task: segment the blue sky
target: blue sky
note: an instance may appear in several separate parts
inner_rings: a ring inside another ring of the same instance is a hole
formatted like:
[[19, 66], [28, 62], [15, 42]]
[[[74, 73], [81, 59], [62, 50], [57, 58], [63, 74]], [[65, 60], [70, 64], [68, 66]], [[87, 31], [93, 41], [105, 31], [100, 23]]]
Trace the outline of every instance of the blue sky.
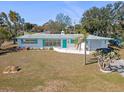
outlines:
[[104, 6], [109, 3], [115, 3], [111, 1], [107, 2], [109, 1], [1, 1], [0, 4], [0, 12], [5, 11], [3, 12], [9, 13], [10, 10], [16, 11], [17, 12], [24, 18], [26, 22], [30, 22], [36, 24], [41, 25], [48, 21], [50, 19], [56, 20], [55, 19], [56, 15], [59, 13], [64, 13], [66, 15], [70, 16], [72, 19], [73, 24], [75, 20], [76, 24], [77, 23], [79, 22], [82, 15], [84, 11], [85, 11], [90, 8], [94, 6], [99, 7], [99, 8]]

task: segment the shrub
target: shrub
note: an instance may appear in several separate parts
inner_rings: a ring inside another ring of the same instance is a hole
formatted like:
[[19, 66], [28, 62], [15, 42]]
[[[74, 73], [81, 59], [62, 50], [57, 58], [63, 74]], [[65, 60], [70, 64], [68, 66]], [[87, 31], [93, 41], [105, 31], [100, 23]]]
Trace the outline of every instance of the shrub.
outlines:
[[123, 42], [119, 45], [122, 47], [124, 47], [124, 42]]
[[53, 47], [50, 47], [49, 50], [53, 50]]

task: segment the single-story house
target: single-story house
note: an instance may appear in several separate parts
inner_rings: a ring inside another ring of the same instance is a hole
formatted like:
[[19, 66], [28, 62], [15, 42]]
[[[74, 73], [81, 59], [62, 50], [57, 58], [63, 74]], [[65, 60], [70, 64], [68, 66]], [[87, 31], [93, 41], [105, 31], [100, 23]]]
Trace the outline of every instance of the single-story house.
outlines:
[[[19, 47], [23, 48], [26, 47], [35, 48], [39, 48], [43, 49], [41, 48], [54, 47], [69, 48], [75, 47], [74, 40], [79, 37], [83, 35], [81, 34], [49, 34], [37, 33], [35, 34], [30, 35], [28, 34], [23, 36], [17, 37], [17, 42]], [[92, 35], [88, 35], [87, 38], [87, 50], [92, 51], [92, 50], [96, 50], [98, 48], [107, 48], [109, 43], [108, 41], [112, 38], [101, 37]]]
[[38, 33], [30, 35], [28, 34], [23, 36], [17, 37], [17, 42], [19, 46], [19, 47], [23, 48], [24, 47], [36, 48], [40, 48], [55, 47], [68, 48], [70, 46], [74, 44], [74, 39], [79, 37], [80, 36], [82, 35], [80, 34], [49, 34]]

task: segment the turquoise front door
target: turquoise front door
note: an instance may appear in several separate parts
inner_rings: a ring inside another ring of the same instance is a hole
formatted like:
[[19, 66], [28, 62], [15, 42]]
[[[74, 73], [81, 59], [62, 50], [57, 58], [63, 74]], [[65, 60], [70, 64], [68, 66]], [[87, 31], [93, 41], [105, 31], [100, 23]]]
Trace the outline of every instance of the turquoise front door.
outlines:
[[43, 40], [43, 48], [45, 45], [45, 40], [43, 38], [42, 42]]
[[63, 39], [63, 43], [61, 44], [63, 44], [62, 48], [67, 48], [67, 40], [65, 39]]

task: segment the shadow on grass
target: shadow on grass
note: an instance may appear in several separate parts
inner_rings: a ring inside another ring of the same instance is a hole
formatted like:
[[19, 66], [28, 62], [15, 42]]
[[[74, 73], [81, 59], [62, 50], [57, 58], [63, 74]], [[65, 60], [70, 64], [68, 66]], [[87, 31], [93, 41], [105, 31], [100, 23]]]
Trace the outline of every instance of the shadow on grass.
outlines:
[[92, 62], [87, 62], [86, 65], [94, 64], [98, 62], [96, 61]]
[[12, 46], [14, 47], [10, 47], [5, 49], [0, 49], [0, 56], [3, 55], [7, 54], [8, 53], [17, 52], [18, 51], [16, 46]]

